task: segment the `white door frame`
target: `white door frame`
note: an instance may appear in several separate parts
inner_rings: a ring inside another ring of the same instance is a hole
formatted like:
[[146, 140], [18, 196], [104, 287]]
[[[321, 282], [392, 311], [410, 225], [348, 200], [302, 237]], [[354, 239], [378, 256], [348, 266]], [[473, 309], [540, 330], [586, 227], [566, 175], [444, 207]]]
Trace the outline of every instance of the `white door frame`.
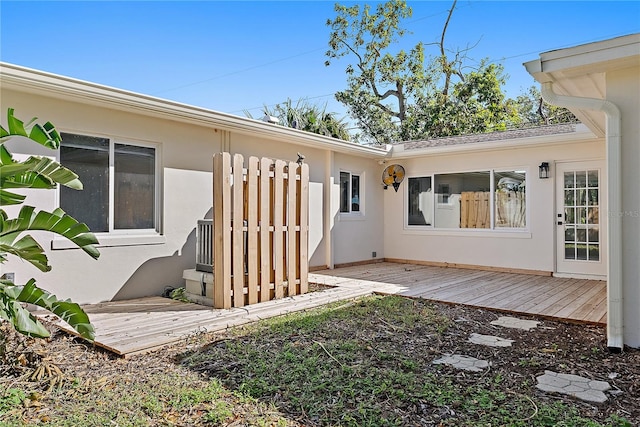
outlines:
[[[555, 166], [555, 183], [556, 205], [555, 220], [556, 270], [554, 275], [561, 277], [568, 277], [606, 280], [607, 274], [607, 205], [606, 164], [604, 160], [557, 162]], [[569, 173], [576, 171], [575, 182], [566, 184], [569, 204], [565, 207], [565, 172]], [[598, 171], [597, 190], [593, 185], [593, 178], [591, 184], [583, 184], [586, 179], [588, 183], [588, 174], [580, 174], [580, 172]], [[599, 248], [597, 260], [589, 259], [592, 255], [589, 248]], [[598, 205], [594, 206], [590, 200], [597, 192]], [[595, 226], [592, 221], [595, 216], [597, 222]], [[569, 252], [573, 247], [573, 256]], [[571, 239], [575, 242], [575, 246], [571, 243]]]

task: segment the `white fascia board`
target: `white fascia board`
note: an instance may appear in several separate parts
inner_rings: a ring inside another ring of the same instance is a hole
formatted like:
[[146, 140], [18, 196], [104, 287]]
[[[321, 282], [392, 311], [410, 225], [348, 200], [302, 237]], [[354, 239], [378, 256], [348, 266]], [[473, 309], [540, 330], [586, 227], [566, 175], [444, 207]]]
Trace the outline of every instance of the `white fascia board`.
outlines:
[[630, 35], [568, 48], [541, 53], [539, 58], [523, 64], [528, 72], [540, 83], [550, 82], [554, 80], [550, 74], [555, 72], [571, 70], [580, 70], [584, 74], [603, 72], [614, 69], [640, 64], [640, 33]]
[[207, 127], [253, 135], [271, 139], [284, 140], [294, 144], [376, 159], [386, 157], [387, 149], [365, 146], [252, 119], [132, 92], [67, 77], [6, 63], [0, 63], [0, 84], [3, 88], [49, 96], [61, 99], [92, 105], [106, 107], [128, 112]]
[[558, 145], [576, 142], [597, 140], [599, 138], [591, 132], [584, 124], [578, 124], [575, 132], [560, 134], [529, 137], [495, 141], [481, 142], [435, 147], [429, 147], [405, 150], [398, 145], [394, 146], [391, 151], [391, 159], [403, 159], [460, 153], [467, 153], [497, 151], [507, 149], [514, 149]]
[[[605, 69], [617, 68], [640, 61], [640, 33], [592, 43], [581, 45], [574, 47], [546, 52], [540, 54], [540, 59], [542, 63], [542, 72], [552, 72], [574, 68], [587, 67], [591, 68], [590, 72], [599, 72], [607, 70]], [[600, 67], [596, 64], [602, 64]], [[593, 69], [594, 65], [597, 69]]]

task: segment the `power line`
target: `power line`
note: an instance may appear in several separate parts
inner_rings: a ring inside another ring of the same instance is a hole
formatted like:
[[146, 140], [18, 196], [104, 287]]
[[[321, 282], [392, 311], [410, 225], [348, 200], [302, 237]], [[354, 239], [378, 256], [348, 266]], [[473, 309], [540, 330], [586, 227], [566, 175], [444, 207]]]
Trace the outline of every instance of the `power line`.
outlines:
[[257, 65], [243, 69], [219, 75], [206, 79], [163, 90], [155, 92], [151, 95], [156, 95], [158, 94], [176, 90], [209, 82], [218, 79], [238, 74], [274, 64], [292, 59], [322, 50], [325, 48], [318, 48], [316, 49], [283, 58], [272, 61], [262, 64]]
[[[319, 47], [314, 49], [278, 59], [268, 62], [233, 71], [201, 80], [166, 89], [151, 94], [156, 95], [206, 83], [215, 80], [239, 74], [272, 65], [283, 62], [326, 49], [326, 47]], [[495, 63], [500, 63], [505, 61], [523, 57], [535, 55], [543, 52], [560, 49], [577, 45], [589, 43], [600, 40], [623, 35], [630, 33], [627, 31], [602, 36], [549, 48], [545, 48], [498, 58], [490, 58], [490, 62]], [[449, 9], [413, 19], [405, 22], [408, 26], [421, 21], [448, 13]], [[260, 109], [267, 107], [273, 107], [279, 103], [271, 104], [231, 111], [230, 113], [235, 113]], [[336, 95], [332, 93], [329, 94], [298, 98], [296, 102], [306, 99], [308, 100], [324, 98]], [[456, 7], [456, 10], [469, 7], [472, 4], [470, 2], [464, 5]]]

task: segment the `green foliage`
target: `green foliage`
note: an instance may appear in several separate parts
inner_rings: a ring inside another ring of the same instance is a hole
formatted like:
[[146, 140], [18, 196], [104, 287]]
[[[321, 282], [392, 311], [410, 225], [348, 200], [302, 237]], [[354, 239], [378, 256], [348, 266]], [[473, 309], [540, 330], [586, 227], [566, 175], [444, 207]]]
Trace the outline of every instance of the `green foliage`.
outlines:
[[169, 294], [169, 296], [171, 299], [183, 302], [190, 302], [186, 295], [186, 288], [184, 287], [180, 287], [172, 290]]
[[536, 87], [532, 85], [525, 93], [518, 96], [515, 101], [516, 106], [521, 123], [525, 126], [545, 125], [549, 124], [570, 123], [574, 123], [578, 121], [576, 117], [572, 112], [565, 108], [548, 104], [542, 100], [540, 90]]
[[402, 50], [394, 51], [393, 46], [407, 31], [401, 27], [401, 20], [412, 17], [412, 9], [402, 0], [391, 0], [378, 4], [373, 14], [369, 5], [356, 5], [349, 7], [339, 4], [335, 5], [336, 17], [332, 20], [328, 20], [327, 24], [331, 30], [325, 66], [342, 57], [354, 57], [357, 63], [346, 65], [347, 89], [336, 93], [336, 99], [349, 108], [350, 114], [358, 123], [362, 130], [365, 139], [374, 139], [378, 144], [398, 140], [402, 134], [403, 124], [407, 118], [410, 106], [417, 96], [429, 90], [433, 81], [433, 73], [424, 66], [424, 45], [419, 43], [408, 51]]
[[17, 407], [21, 406], [23, 401], [27, 397], [25, 392], [23, 390], [16, 388], [9, 388], [0, 394], [0, 415], [1, 415]]
[[[278, 118], [280, 125], [301, 130], [308, 132], [331, 137], [344, 140], [350, 140], [350, 135], [346, 124], [343, 120], [336, 117], [336, 113], [326, 112], [326, 105], [322, 107], [312, 104], [305, 100], [300, 100], [294, 105], [292, 99], [287, 99], [284, 103], [278, 104], [271, 109], [265, 105], [263, 112], [266, 116], [272, 116]], [[245, 110], [245, 116], [252, 118], [251, 114]]]
[[525, 104], [526, 96], [516, 101], [506, 98], [502, 89], [506, 81], [503, 67], [483, 60], [477, 66], [469, 67], [467, 53], [471, 48], [453, 51], [445, 45], [446, 32], [456, 6], [454, 0], [437, 42], [430, 44], [437, 48], [437, 53], [427, 57], [424, 44], [420, 42], [408, 51], [397, 48], [400, 38], [408, 32], [402, 26], [402, 22], [413, 15], [405, 0], [389, 0], [376, 6], [374, 13], [368, 5], [344, 6], [336, 3], [336, 17], [326, 23], [331, 29], [326, 65], [346, 56], [352, 61], [346, 67], [347, 89], [336, 93], [336, 99], [346, 106], [362, 131], [359, 139], [379, 144], [464, 134], [498, 131], [532, 122], [533, 117], [521, 115], [530, 110]]
[[[35, 118], [26, 124], [14, 116], [14, 110], [9, 107], [7, 115], [7, 128], [0, 126], [0, 205], [21, 205], [25, 200], [25, 195], [13, 192], [17, 189], [55, 189], [59, 184], [75, 189], [82, 189], [82, 185], [76, 174], [47, 157], [31, 156], [23, 161], [16, 161], [4, 143], [13, 138], [23, 138], [54, 150], [60, 147], [61, 137], [52, 124], [48, 122], [43, 125], [37, 124]], [[30, 235], [25, 233], [31, 231], [49, 231], [69, 239], [94, 259], [99, 258], [99, 253], [95, 246], [98, 242], [85, 223], [79, 223], [59, 208], [51, 212], [39, 210], [31, 206], [23, 205], [15, 218], [10, 218], [4, 209], [0, 209], [0, 263], [6, 263], [8, 255], [15, 256], [31, 264], [43, 272], [52, 270], [43, 247]], [[57, 315], [71, 326], [82, 336], [90, 340], [94, 339], [94, 331], [85, 312], [76, 304], [68, 300], [59, 300], [53, 295], [35, 285], [35, 280], [31, 279], [24, 285], [17, 285], [11, 281], [2, 279], [0, 283], [0, 319], [10, 322], [18, 332], [35, 337], [48, 337], [49, 333], [36, 317], [25, 308], [24, 303], [36, 305]]]
[[519, 122], [518, 111], [513, 101], [506, 98], [501, 88], [506, 80], [503, 74], [503, 68], [499, 65], [481, 62], [479, 68], [466, 74], [464, 79], [452, 85], [451, 94], [436, 93], [432, 96], [421, 96], [411, 110], [412, 114], [406, 124], [408, 129], [404, 132], [405, 139], [419, 139], [505, 130], [509, 127], [515, 126]]

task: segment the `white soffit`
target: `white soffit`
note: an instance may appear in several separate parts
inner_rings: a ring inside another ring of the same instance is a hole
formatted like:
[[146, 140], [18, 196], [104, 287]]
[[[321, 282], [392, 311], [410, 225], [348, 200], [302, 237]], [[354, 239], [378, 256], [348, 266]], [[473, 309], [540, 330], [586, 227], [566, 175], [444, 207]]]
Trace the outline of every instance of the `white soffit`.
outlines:
[[[606, 95], [606, 72], [640, 66], [640, 33], [563, 49], [542, 53], [539, 58], [524, 64], [528, 72], [540, 83], [549, 82], [554, 82], [554, 89], [558, 94], [577, 97], [605, 99]], [[599, 112], [583, 110], [574, 110], [574, 114], [598, 136], [605, 136], [605, 118], [603, 113]]]

